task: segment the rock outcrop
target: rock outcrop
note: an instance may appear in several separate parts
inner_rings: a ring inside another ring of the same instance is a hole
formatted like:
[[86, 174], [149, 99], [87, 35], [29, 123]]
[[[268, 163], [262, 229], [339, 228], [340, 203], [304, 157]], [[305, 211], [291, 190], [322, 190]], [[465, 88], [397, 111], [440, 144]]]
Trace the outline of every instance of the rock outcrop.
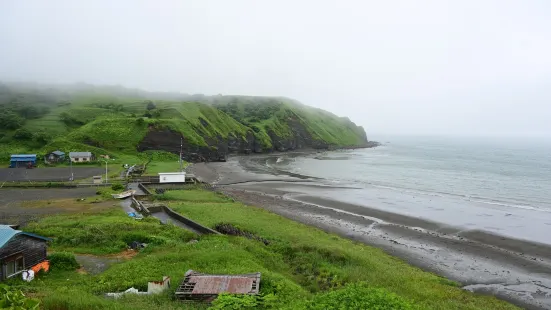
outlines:
[[[281, 152], [305, 149], [321, 149], [323, 150], [336, 148], [321, 140], [314, 138], [308, 131], [303, 124], [296, 120], [288, 120], [287, 125], [292, 129], [292, 134], [288, 136], [284, 137], [278, 135], [273, 131], [268, 131], [272, 146], [268, 147], [263, 146], [254, 134], [252, 130], [243, 135], [236, 133], [230, 133], [227, 138], [219, 136], [215, 137], [203, 137], [207, 144], [200, 146], [187, 141], [185, 136], [176, 131], [168, 129], [157, 129], [152, 127], [138, 146], [138, 151], [155, 150], [162, 150], [177, 154], [180, 152], [180, 141], [183, 140], [182, 150], [184, 160], [192, 162], [226, 161], [228, 154], [238, 154], [267, 153], [277, 151]], [[374, 145], [366, 139], [364, 132], [365, 143], [349, 147], [369, 147]]]

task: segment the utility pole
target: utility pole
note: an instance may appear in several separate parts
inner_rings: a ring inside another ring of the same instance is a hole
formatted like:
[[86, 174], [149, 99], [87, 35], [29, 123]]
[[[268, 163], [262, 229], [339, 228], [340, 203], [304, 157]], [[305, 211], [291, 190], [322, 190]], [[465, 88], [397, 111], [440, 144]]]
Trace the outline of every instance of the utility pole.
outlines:
[[70, 165], [70, 169], [71, 173], [70, 181], [73, 181], [74, 179], [73, 171], [72, 166], [72, 160], [69, 156]]
[[179, 157], [180, 165], [180, 172], [184, 171], [183, 170], [183, 163], [182, 156], [183, 142], [183, 138], [181, 137], [180, 153]]
[[106, 164], [105, 169], [105, 183], [108, 183], [108, 167], [107, 163], [108, 164], [107, 160], [104, 160], [105, 164]]

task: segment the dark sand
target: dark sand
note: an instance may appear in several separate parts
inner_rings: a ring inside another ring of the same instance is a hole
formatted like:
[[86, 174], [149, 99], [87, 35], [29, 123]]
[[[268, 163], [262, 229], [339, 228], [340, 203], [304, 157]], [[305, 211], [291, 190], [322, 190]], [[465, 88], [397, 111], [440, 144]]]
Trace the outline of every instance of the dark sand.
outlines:
[[494, 295], [528, 309], [551, 309], [551, 246], [503, 237], [480, 231], [460, 229], [421, 219], [383, 211], [365, 206], [356, 205], [309, 195], [308, 188], [324, 186], [313, 180], [287, 174], [283, 172], [266, 170], [262, 165], [262, 157], [235, 157], [224, 163], [195, 164], [189, 169], [204, 181], [214, 184], [216, 189], [223, 192], [244, 203], [264, 208], [281, 215], [363, 243], [381, 248], [391, 255], [399, 257], [411, 264], [462, 283], [465, 290]]

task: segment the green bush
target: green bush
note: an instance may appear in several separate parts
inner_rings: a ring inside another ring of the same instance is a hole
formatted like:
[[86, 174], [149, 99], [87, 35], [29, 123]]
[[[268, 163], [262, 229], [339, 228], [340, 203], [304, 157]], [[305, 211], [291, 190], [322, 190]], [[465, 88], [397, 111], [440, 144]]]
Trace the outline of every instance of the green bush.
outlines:
[[14, 113], [10, 111], [0, 110], [0, 128], [11, 130], [21, 128], [19, 127], [23, 126], [25, 120]]
[[377, 288], [369, 287], [366, 283], [360, 282], [347, 285], [341, 289], [336, 290], [326, 293], [318, 294], [311, 300], [295, 308], [309, 310], [324, 310], [337, 309], [341, 310], [348, 309], [366, 309], [389, 310], [400, 310], [415, 309], [413, 305], [399, 296], [382, 288]]
[[141, 117], [136, 119], [136, 123], [138, 126], [142, 126], [145, 125], [145, 120]]
[[30, 310], [39, 309], [39, 301], [35, 299], [28, 298], [19, 290], [9, 286], [0, 283], [0, 309], [21, 310]]
[[87, 310], [98, 309], [96, 310], [105, 309], [126, 309], [111, 302], [107, 299], [99, 296], [95, 296], [89, 293], [78, 290], [68, 287], [61, 287], [51, 294], [49, 294], [42, 299], [42, 308], [46, 310]]
[[114, 183], [111, 187], [112, 190], [115, 191], [120, 191], [124, 189], [125, 188], [122, 184], [118, 183]]
[[50, 267], [54, 270], [74, 270], [80, 267], [80, 266], [76, 260], [75, 256], [71, 253], [65, 252], [59, 252], [48, 255], [48, 259], [50, 262]]
[[259, 305], [259, 301], [256, 295], [241, 295], [225, 294], [225, 293], [219, 295], [213, 302], [211, 307], [208, 309], [219, 310], [228, 310], [233, 309], [231, 310], [248, 309], [256, 309]]
[[33, 138], [33, 133], [28, 130], [24, 128], [21, 128], [16, 130], [13, 136], [15, 139], [24, 140], [29, 140]]

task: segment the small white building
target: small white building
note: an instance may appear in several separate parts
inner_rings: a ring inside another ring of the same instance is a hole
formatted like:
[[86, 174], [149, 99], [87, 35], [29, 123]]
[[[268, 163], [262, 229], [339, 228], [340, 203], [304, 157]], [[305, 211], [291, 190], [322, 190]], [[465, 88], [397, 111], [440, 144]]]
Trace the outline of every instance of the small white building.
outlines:
[[185, 177], [186, 173], [184, 172], [169, 172], [165, 173], [159, 173], [159, 182], [162, 183], [183, 183], [187, 182]]

